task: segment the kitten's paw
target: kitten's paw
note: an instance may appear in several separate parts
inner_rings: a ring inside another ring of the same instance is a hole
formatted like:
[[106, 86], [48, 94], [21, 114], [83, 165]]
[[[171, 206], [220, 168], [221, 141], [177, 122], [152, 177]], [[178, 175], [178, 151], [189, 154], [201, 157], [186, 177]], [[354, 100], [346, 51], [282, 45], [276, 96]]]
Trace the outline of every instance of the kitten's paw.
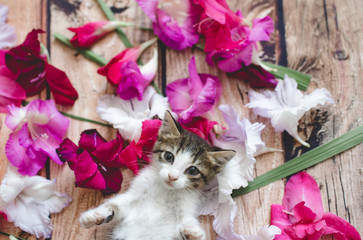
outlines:
[[113, 219], [114, 215], [114, 211], [109, 207], [97, 207], [99, 208], [92, 209], [87, 211], [83, 213], [82, 214], [80, 218], [80, 222], [83, 227], [89, 228], [93, 226], [102, 224], [103, 223], [107, 223]]
[[200, 226], [196, 225], [187, 225], [185, 226], [184, 227], [184, 234], [186, 238], [186, 239], [191, 240], [206, 240], [205, 234], [203, 229]]

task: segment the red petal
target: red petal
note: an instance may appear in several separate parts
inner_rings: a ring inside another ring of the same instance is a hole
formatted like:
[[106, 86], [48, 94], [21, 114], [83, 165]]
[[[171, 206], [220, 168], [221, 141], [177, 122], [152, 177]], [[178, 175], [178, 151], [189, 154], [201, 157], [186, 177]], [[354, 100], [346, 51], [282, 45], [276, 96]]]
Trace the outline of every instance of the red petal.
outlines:
[[209, 140], [210, 133], [214, 126], [219, 124], [215, 121], [209, 121], [208, 119], [201, 117], [195, 117], [197, 118], [193, 118], [191, 122], [182, 125], [182, 126], [189, 131], [190, 131], [198, 135], [204, 139], [207, 140]]
[[105, 181], [106, 181], [106, 188], [100, 191], [104, 194], [116, 193], [121, 189], [121, 185], [123, 180], [123, 176], [119, 168], [99, 168], [100, 171], [103, 176]]
[[68, 164], [71, 170], [74, 170], [74, 166], [78, 160], [78, 155], [77, 157], [79, 150], [80, 150], [78, 146], [71, 141], [71, 140], [67, 138], [63, 140], [63, 141], [60, 145], [60, 147], [56, 149], [56, 151], [60, 159], [64, 162], [68, 162]]
[[46, 67], [46, 75], [45, 77], [49, 85], [55, 101], [57, 104], [66, 105], [73, 105], [75, 101], [78, 97], [78, 93], [77, 92], [73, 87], [71, 83], [66, 74], [62, 71], [56, 68], [51, 65], [47, 64]]
[[80, 148], [90, 152], [94, 151], [99, 145], [105, 143], [106, 141], [97, 131], [96, 129], [90, 129], [83, 131], [81, 134], [80, 140], [79, 140], [78, 144]]
[[99, 144], [94, 151], [90, 153], [97, 158], [101, 164], [107, 167], [110, 167], [119, 168], [123, 166], [117, 161], [118, 156], [121, 151], [122, 150], [124, 141], [119, 133], [117, 131], [117, 135], [116, 139], [112, 140], [111, 141]]
[[142, 124], [142, 132], [139, 140], [136, 145], [136, 150], [135, 150], [139, 158], [140, 158], [148, 162], [150, 162], [150, 156], [152, 152], [153, 147], [156, 141], [158, 136], [158, 132], [162, 122], [161, 120], [144, 120]]
[[131, 170], [134, 174], [135, 175], [137, 175], [139, 171], [139, 167], [136, 154], [135, 142], [133, 140], [119, 155], [119, 162]]
[[81, 187], [99, 190], [101, 190], [105, 189], [106, 185], [106, 184], [105, 180], [100, 172], [99, 172], [97, 164], [93, 161], [91, 156], [87, 151], [83, 151], [82, 153], [78, 155], [78, 160], [74, 168], [74, 172], [76, 179], [76, 186]]

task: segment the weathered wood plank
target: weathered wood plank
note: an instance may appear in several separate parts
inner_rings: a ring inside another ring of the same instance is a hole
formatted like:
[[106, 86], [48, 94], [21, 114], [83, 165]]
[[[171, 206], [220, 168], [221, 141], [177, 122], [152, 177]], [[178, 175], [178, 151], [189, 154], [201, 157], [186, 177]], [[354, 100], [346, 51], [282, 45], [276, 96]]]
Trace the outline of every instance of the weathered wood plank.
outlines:
[[[363, 44], [361, 40], [363, 33], [361, 26], [363, 19], [361, 12], [363, 8], [363, 2], [358, 0], [352, 1], [331, 0], [315, 1], [283, 1], [286, 35], [287, 59], [288, 66], [308, 73], [314, 76], [309, 92], [318, 87], [325, 87], [331, 92], [335, 102], [335, 107], [328, 106], [307, 114], [300, 123], [301, 130], [301, 135], [307, 136], [314, 145], [325, 143], [362, 124], [362, 96], [363, 86], [360, 77], [362, 73], [362, 52]], [[311, 175], [315, 177], [320, 187], [325, 211], [329, 211], [349, 221], [363, 235], [363, 205], [361, 201], [363, 195], [362, 184], [362, 164], [363, 146], [360, 145], [308, 170]], [[289, 155], [293, 155], [302, 149], [290, 147]]]

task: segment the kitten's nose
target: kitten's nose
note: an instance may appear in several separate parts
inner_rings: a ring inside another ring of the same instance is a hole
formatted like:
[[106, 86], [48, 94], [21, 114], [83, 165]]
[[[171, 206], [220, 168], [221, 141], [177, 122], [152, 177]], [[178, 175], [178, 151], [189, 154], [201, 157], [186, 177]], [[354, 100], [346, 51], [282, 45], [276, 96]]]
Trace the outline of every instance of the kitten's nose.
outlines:
[[178, 180], [178, 177], [176, 176], [174, 176], [169, 173], [168, 176], [170, 181], [174, 181]]

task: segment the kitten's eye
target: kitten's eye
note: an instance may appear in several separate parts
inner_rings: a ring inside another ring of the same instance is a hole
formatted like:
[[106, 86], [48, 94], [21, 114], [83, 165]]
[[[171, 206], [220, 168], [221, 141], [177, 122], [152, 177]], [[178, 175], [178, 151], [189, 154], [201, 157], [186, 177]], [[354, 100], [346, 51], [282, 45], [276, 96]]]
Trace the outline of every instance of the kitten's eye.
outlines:
[[164, 158], [167, 162], [172, 163], [174, 162], [174, 156], [171, 152], [165, 151], [164, 154]]
[[186, 173], [192, 176], [195, 176], [199, 174], [201, 172], [194, 166], [189, 167], [186, 171]]

